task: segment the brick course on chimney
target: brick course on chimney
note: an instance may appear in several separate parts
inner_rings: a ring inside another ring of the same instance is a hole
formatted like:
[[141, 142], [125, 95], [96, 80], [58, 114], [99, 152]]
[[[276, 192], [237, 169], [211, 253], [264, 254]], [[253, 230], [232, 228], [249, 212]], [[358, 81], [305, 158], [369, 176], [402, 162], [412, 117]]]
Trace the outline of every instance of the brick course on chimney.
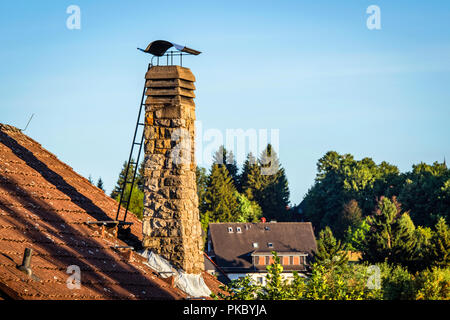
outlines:
[[194, 152], [195, 122], [194, 84], [195, 78], [188, 68], [177, 66], [152, 66], [146, 74], [146, 100], [145, 153], [143, 235], [143, 246], [160, 255], [170, 261], [174, 267], [179, 268], [190, 274], [197, 274], [204, 270], [203, 251], [201, 228], [199, 217]]

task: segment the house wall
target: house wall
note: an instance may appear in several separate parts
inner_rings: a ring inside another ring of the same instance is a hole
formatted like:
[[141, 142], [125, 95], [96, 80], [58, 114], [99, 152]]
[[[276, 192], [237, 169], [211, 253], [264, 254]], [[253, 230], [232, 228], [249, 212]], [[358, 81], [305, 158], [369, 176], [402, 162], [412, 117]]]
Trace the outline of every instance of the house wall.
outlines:
[[[252, 280], [254, 283], [258, 283], [264, 285], [266, 285], [266, 278], [267, 272], [262, 272], [260, 273], [227, 273], [228, 277], [232, 280], [236, 280], [237, 279], [242, 278], [248, 275]], [[293, 280], [294, 278], [293, 273], [289, 272], [283, 272], [282, 275], [283, 280], [288, 280], [289, 282]]]

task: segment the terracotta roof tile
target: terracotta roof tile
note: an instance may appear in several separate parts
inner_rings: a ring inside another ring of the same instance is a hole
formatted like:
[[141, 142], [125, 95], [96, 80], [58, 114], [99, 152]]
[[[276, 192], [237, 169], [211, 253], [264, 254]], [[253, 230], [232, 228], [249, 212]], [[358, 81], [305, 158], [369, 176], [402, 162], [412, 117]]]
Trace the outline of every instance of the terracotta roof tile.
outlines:
[[[0, 124], [0, 291], [15, 298], [32, 299], [181, 299], [186, 297], [185, 293], [162, 280], [148, 267], [143, 263], [144, 259], [135, 253], [129, 262], [127, 251], [114, 248], [115, 245], [124, 246], [128, 244], [108, 232], [102, 234], [101, 226], [85, 224], [89, 221], [115, 220], [117, 203], [83, 177], [79, 175], [36, 142], [13, 127]], [[34, 274], [40, 280], [34, 280], [16, 268], [22, 262], [23, 252], [26, 247], [33, 249], [31, 265]], [[81, 271], [81, 288], [70, 290], [65, 283], [69, 276], [66, 272], [69, 265], [78, 265]], [[133, 223], [129, 238], [138, 244], [141, 239], [142, 224], [133, 214], [129, 214], [127, 220]], [[219, 283], [205, 273], [205, 281], [212, 288], [218, 288]]]

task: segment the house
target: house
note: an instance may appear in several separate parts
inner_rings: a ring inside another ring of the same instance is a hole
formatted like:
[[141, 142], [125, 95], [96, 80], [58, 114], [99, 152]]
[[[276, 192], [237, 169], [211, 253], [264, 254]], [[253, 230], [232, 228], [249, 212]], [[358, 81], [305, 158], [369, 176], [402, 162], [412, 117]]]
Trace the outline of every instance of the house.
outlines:
[[[174, 285], [174, 278], [164, 277], [149, 266], [146, 259], [139, 253], [142, 237], [142, 222], [130, 213], [127, 220], [130, 224], [124, 229], [119, 229], [114, 221], [117, 210], [117, 202], [61, 161], [35, 141], [14, 127], [0, 124], [0, 299], [44, 299], [63, 300], [85, 299], [89, 300], [106, 299], [161, 299], [168, 300], [189, 298], [188, 294]], [[217, 292], [220, 284], [214, 277], [204, 272], [203, 279], [212, 292]]]
[[266, 267], [273, 262], [272, 251], [277, 252], [283, 267], [283, 276], [287, 279], [292, 279], [294, 271], [305, 274], [313, 253], [317, 248], [312, 226], [309, 222], [262, 222], [258, 223], [209, 223], [207, 242], [207, 254], [211, 261], [205, 261], [205, 270], [212, 274], [217, 275], [218, 279], [226, 282], [228, 278], [232, 280], [248, 275], [255, 281], [265, 285]]

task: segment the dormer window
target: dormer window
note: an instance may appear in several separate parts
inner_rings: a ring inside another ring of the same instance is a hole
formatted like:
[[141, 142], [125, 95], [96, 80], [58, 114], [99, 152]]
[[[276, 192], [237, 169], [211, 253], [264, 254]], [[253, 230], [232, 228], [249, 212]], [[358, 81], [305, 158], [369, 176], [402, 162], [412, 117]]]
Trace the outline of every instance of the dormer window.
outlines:
[[255, 242], [251, 245], [253, 245], [253, 248], [258, 248], [258, 244], [259, 243]]
[[266, 226], [263, 228], [267, 231], [270, 231], [270, 228], [267, 226]]
[[228, 233], [233, 233], [233, 228], [232, 227], [228, 227]]
[[236, 227], [236, 232], [238, 233], [242, 233], [242, 231], [240, 227]]
[[267, 243], [267, 245], [269, 248], [273, 248], [273, 243], [269, 243], [271, 242]]

